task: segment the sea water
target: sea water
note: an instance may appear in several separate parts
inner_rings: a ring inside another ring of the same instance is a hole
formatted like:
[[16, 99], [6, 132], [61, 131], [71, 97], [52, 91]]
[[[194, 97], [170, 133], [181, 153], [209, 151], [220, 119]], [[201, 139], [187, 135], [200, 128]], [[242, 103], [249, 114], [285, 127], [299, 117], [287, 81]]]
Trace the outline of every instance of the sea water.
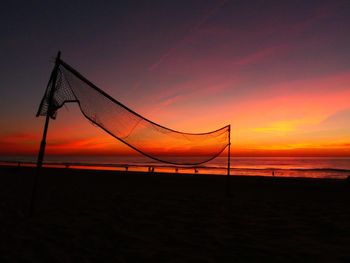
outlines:
[[[258, 176], [298, 177], [329, 178], [347, 178], [350, 174], [350, 157], [232, 157], [230, 171], [231, 175]], [[176, 166], [160, 163], [143, 156], [47, 156], [46, 155], [44, 163], [59, 166], [68, 166], [72, 168], [104, 169], [138, 171], [143, 171], [147, 172], [151, 167], [157, 172], [186, 173], [227, 175], [227, 157], [219, 157], [207, 163], [196, 166]], [[36, 160], [36, 156], [0, 156], [0, 161], [6, 162], [11, 161], [15, 164], [19, 162], [23, 164], [31, 162], [33, 166]], [[176, 157], [178, 161], [193, 161], [197, 157]]]

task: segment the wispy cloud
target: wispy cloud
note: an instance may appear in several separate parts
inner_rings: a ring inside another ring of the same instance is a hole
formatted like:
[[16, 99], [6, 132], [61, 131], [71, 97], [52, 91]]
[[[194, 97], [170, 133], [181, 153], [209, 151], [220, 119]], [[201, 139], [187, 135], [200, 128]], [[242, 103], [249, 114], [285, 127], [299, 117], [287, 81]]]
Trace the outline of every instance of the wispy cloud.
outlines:
[[279, 55], [279, 53], [284, 52], [282, 51], [286, 51], [290, 48], [286, 45], [282, 46], [275, 46], [263, 48], [243, 57], [242, 57], [237, 60], [233, 62], [233, 64], [241, 66], [245, 66], [258, 63], [263, 61], [271, 57]]
[[224, 0], [219, 2], [219, 4], [218, 4], [211, 9], [191, 28], [186, 36], [177, 43], [165, 53], [161, 56], [159, 60], [152, 64], [149, 68], [150, 72], [156, 69], [160, 65], [168, 58], [174, 54], [181, 46], [192, 38], [194, 33], [204, 24], [205, 24], [208, 19], [216, 14], [225, 4], [228, 0]]

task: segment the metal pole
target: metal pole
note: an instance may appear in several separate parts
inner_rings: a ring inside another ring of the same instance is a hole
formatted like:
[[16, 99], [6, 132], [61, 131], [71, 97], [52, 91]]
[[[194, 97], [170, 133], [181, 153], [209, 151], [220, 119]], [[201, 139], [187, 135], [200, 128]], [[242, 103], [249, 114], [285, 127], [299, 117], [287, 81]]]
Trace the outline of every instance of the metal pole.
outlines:
[[230, 196], [230, 153], [231, 137], [231, 125], [229, 125], [228, 132], [229, 133], [228, 136], [228, 151], [227, 168], [227, 173], [226, 188], [226, 192], [227, 196]]
[[43, 134], [42, 138], [38, 155], [37, 164], [36, 170], [37, 168], [37, 170], [34, 182], [30, 204], [30, 206], [29, 210], [30, 216], [33, 214], [35, 201], [37, 196], [37, 192], [38, 178], [40, 175], [44, 157], [46, 145], [46, 139], [48, 128], [50, 117], [51, 105], [54, 93], [54, 89], [56, 84], [57, 78], [58, 69], [59, 65], [61, 52], [59, 51], [56, 58], [54, 68], [52, 72], [49, 80], [48, 87], [50, 86], [50, 81], [51, 83], [51, 87], [49, 97], [48, 106], [44, 127]]

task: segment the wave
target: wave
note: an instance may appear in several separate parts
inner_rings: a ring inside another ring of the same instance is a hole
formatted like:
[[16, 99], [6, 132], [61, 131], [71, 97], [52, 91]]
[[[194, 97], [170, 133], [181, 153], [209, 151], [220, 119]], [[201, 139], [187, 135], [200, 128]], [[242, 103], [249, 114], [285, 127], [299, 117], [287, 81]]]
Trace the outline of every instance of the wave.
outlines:
[[241, 167], [232, 167], [231, 170], [252, 170], [271, 171], [313, 171], [317, 172], [317, 171], [321, 172], [325, 171], [334, 172], [349, 172], [350, 174], [350, 169], [331, 168], [278, 168], [274, 167], [260, 168], [248, 168], [244, 167], [240, 168]]
[[[227, 170], [227, 167], [222, 165], [208, 165], [186, 166], [180, 166], [165, 164], [160, 164], [155, 162], [123, 163], [115, 163], [101, 162], [97, 163], [89, 162], [74, 162], [52, 161], [48, 161], [43, 164], [50, 165], [75, 166], [94, 166], [98, 167], [102, 166], [109, 167], [126, 167], [124, 166], [133, 167], [139, 167], [152, 166], [162, 168], [170, 168], [179, 167], [186, 168], [209, 169], [223, 169]], [[254, 171], [298, 171], [303, 172], [307, 171], [322, 172], [349, 172], [350, 174], [350, 169], [332, 168], [318, 168], [314, 167], [310, 168], [288, 168], [274, 167], [272, 166], [270, 167], [259, 168], [255, 167], [231, 167], [230, 170], [233, 171], [237, 170]], [[37, 163], [33, 161], [4, 160], [0, 160], [0, 163], [7, 164], [35, 165]]]
[[[147, 172], [150, 167], [155, 168], [157, 172], [176, 173], [187, 173], [212, 174], [223, 175], [227, 174], [227, 167], [224, 162], [221, 162], [212, 164], [192, 166], [180, 166], [158, 163], [151, 161], [147, 161], [144, 159], [126, 159], [119, 162], [96, 160], [91, 159], [89, 160], [66, 161], [61, 159], [62, 160], [49, 160], [44, 162], [44, 166], [51, 167], [79, 168], [86, 169], [118, 170], [141, 171]], [[251, 160], [251, 166], [248, 164], [233, 166], [231, 166], [230, 171], [232, 175], [239, 175], [250, 176], [248, 175], [258, 176], [301, 177], [332, 178], [345, 178], [350, 174], [350, 170], [347, 166], [341, 165], [338, 167], [327, 167], [325, 162], [324, 164], [317, 162], [307, 164], [308, 167], [302, 167], [303, 163], [289, 163], [289, 165], [295, 167], [279, 167], [273, 162], [269, 164], [265, 163], [257, 163]], [[36, 164], [35, 159], [21, 158], [0, 158], [0, 165], [29, 166], [35, 166]], [[320, 164], [320, 168], [316, 166]]]

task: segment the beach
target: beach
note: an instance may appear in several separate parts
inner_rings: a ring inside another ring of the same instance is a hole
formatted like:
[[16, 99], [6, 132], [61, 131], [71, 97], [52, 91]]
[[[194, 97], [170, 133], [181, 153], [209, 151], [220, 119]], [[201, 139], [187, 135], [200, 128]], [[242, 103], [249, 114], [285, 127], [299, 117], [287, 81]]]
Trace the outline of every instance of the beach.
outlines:
[[29, 262], [141, 262], [237, 262], [276, 261], [283, 262], [310, 261], [333, 262], [350, 260], [350, 184], [345, 180], [301, 178], [256, 177], [230, 176], [230, 193], [226, 195], [227, 178], [223, 176], [149, 173], [117, 171], [107, 171], [53, 168], [44, 168], [40, 176], [34, 213], [28, 217], [29, 202], [36, 172], [35, 168], [2, 166], [0, 170], [0, 221], [1, 225], [0, 242], [0, 262], [24, 261]]

